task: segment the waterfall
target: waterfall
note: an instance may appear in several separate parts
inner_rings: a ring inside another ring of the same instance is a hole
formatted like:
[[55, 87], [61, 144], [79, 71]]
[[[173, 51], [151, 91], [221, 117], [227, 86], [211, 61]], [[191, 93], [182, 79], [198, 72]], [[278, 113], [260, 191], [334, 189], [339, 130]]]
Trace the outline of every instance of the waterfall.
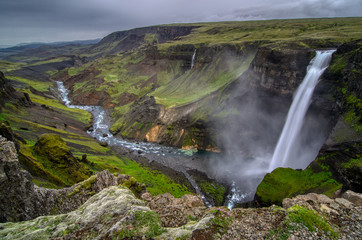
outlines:
[[191, 70], [194, 66], [194, 64], [196, 56], [196, 49], [195, 49], [193, 54], [191, 64], [191, 68], [190, 68]]
[[294, 99], [288, 113], [286, 121], [276, 147], [271, 161], [269, 167], [269, 172], [278, 167], [294, 167], [290, 157], [292, 152], [292, 148], [295, 144], [303, 124], [306, 113], [310, 104], [311, 97], [321, 75], [328, 66], [331, 59], [332, 55], [335, 50], [327, 50], [325, 51], [317, 51], [315, 56], [308, 67], [306, 76], [297, 90], [295, 94]]

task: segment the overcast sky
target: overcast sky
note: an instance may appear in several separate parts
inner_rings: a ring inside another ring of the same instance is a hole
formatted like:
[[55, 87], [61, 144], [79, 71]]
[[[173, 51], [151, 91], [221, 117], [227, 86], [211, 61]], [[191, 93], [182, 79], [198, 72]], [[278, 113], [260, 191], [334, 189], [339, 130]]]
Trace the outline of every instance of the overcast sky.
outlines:
[[123, 30], [139, 27], [160, 24], [217, 21], [235, 21], [284, 18], [338, 17], [362, 16], [362, 0], [228, 0], [110, 0], [0, 0], [0, 45], [12, 45], [27, 42], [47, 42], [67, 40], [80, 40], [100, 38], [114, 31]]

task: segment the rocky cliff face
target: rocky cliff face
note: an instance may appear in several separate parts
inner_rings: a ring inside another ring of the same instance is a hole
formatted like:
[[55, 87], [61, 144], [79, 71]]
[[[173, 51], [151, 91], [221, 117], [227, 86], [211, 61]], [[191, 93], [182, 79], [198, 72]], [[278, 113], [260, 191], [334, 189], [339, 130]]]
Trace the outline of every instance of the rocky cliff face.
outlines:
[[281, 49], [279, 50], [265, 47], [263, 48], [259, 48], [257, 53], [251, 65], [251, 71], [252, 69], [254, 79], [251, 84], [255, 86], [260, 86], [274, 92], [279, 95], [284, 95], [285, 94], [292, 95], [303, 79], [306, 73], [307, 67], [314, 53], [312, 50], [304, 49], [295, 50], [293, 49]]
[[33, 105], [30, 99], [29, 94], [25, 93], [21, 93], [15, 90], [11, 85], [4, 75], [0, 70], [0, 112], [2, 105], [6, 102], [10, 101], [17, 104], [21, 106], [29, 106]]
[[10, 221], [14, 222], [28, 220], [44, 215], [66, 213], [76, 209], [91, 197], [105, 188], [123, 183], [128, 181], [129, 177], [122, 175], [116, 177], [109, 173], [109, 171], [104, 171], [92, 176], [88, 179], [71, 187], [57, 190], [51, 189], [40, 188], [34, 185], [32, 181], [32, 176], [26, 171], [21, 170], [16, 149], [14, 143], [0, 136], [0, 211], [0, 222], [5, 222]]

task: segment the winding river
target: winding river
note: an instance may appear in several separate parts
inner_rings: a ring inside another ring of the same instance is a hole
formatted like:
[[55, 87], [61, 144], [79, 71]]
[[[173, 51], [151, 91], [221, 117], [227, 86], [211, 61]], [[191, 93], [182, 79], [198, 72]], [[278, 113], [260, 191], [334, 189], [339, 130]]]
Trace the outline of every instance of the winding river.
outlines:
[[68, 97], [69, 92], [64, 86], [63, 82], [57, 81], [57, 86], [62, 98], [62, 100], [67, 107], [85, 110], [91, 113], [93, 117], [93, 127], [87, 131], [88, 134], [100, 142], [105, 142], [110, 146], [119, 146], [127, 149], [141, 155], [151, 161], [155, 161], [167, 167], [179, 172], [183, 173], [195, 190], [197, 194], [201, 194], [206, 206], [212, 206], [202, 193], [197, 183], [187, 171], [194, 169], [202, 171], [203, 167], [202, 159], [196, 162], [192, 152], [176, 148], [164, 146], [154, 143], [135, 141], [128, 141], [114, 136], [110, 131], [110, 127], [108, 123], [110, 120], [104, 108], [99, 106], [72, 105], [70, 100]]

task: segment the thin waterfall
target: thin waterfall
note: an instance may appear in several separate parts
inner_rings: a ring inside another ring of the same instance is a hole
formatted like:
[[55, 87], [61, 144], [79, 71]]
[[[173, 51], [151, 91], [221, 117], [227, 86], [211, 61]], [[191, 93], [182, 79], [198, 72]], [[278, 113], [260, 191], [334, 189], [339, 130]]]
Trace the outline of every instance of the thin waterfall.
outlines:
[[196, 56], [196, 49], [195, 49], [193, 54], [191, 64], [191, 68], [190, 68], [191, 70], [194, 66], [194, 64]]
[[278, 167], [294, 167], [293, 162], [291, 158], [292, 148], [296, 143], [296, 140], [299, 135], [304, 122], [304, 118], [308, 109], [312, 95], [320, 77], [328, 66], [331, 59], [332, 55], [335, 50], [327, 50], [325, 51], [316, 51], [316, 56], [312, 60], [307, 70], [307, 74], [295, 93], [294, 99], [288, 113], [286, 121], [276, 147], [271, 161], [269, 165], [269, 172]]

